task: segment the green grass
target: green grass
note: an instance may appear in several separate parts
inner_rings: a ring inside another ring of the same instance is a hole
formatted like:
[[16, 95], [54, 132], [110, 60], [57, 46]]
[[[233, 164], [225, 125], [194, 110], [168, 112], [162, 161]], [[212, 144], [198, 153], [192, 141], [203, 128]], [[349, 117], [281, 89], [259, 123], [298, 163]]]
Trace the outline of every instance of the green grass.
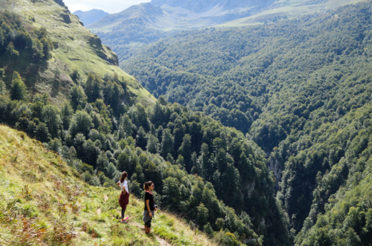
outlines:
[[77, 172], [65, 164], [59, 156], [45, 149], [40, 142], [30, 139], [23, 133], [0, 125], [0, 186], [0, 245], [164, 245], [162, 241], [174, 245], [215, 245], [204, 234], [193, 230], [186, 223], [172, 215], [162, 211], [158, 212], [153, 220], [153, 233], [148, 236], [144, 233], [142, 220], [143, 202], [131, 195], [126, 214], [131, 218], [128, 224], [119, 223], [118, 217], [120, 213], [118, 202], [119, 191], [113, 188], [93, 187], [81, 181]]
[[[49, 93], [50, 89], [50, 85], [45, 84], [45, 81], [53, 81], [57, 72], [62, 75], [63, 88], [67, 89], [73, 84], [69, 76], [74, 70], [78, 71], [81, 77], [82, 81], [85, 81], [89, 73], [93, 72], [102, 77], [108, 75], [112, 77], [116, 76], [126, 83], [130, 91], [136, 95], [137, 101], [146, 104], [153, 103], [156, 99], [137, 82], [135, 78], [127, 74], [117, 66], [101, 58], [98, 54], [103, 54], [110, 59], [114, 59], [115, 55], [109, 48], [105, 46], [99, 47], [96, 42], [90, 45], [89, 41], [94, 40], [96, 36], [80, 24], [78, 17], [74, 15], [66, 13], [64, 8], [56, 3], [52, 0], [40, 1], [33, 3], [29, 0], [0, 0], [0, 10], [6, 9], [22, 16], [23, 20], [27, 25], [38, 28], [45, 27], [48, 33], [48, 36], [52, 41], [55, 47], [52, 51], [52, 57], [48, 62], [48, 66], [47, 70], [42, 72], [43, 83], [38, 84], [38, 91], [41, 92]], [[67, 14], [72, 22], [66, 24], [61, 16]], [[69, 93], [61, 93], [61, 97], [54, 100], [57, 102]]]

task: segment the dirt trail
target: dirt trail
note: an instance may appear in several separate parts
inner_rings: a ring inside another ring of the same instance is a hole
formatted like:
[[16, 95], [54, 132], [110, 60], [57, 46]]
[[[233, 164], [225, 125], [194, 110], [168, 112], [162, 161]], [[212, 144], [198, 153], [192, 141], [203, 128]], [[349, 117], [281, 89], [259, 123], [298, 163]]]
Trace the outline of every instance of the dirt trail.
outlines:
[[[171, 246], [173, 245], [169, 243], [165, 240], [161, 238], [153, 233], [152, 234], [159, 243], [162, 246]], [[144, 226], [138, 223], [139, 222], [129, 221], [129, 224], [134, 226], [142, 230], [144, 230]], [[101, 213], [101, 208], [99, 207], [96, 211], [97, 215], [100, 215]], [[106, 202], [108, 199], [107, 195], [104, 195], [104, 201]]]
[[[159, 243], [162, 246], [172, 246], [172, 244], [171, 244], [165, 240], [161, 238], [153, 233], [151, 233]], [[140, 224], [136, 222], [129, 222], [129, 224], [131, 224], [143, 230], [144, 230], [143, 225]]]
[[165, 240], [155, 235], [155, 237], [160, 244], [162, 246], [170, 246], [173, 244], [170, 244]]

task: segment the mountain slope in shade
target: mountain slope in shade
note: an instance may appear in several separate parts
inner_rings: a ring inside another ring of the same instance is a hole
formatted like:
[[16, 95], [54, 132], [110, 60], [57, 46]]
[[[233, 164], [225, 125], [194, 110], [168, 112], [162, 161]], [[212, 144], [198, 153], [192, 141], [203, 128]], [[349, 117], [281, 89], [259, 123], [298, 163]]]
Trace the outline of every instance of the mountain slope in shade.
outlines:
[[72, 13], [76, 15], [79, 17], [79, 18], [84, 24], [86, 26], [98, 21], [104, 17], [108, 15], [108, 13], [102, 10], [97, 9], [93, 9], [88, 11], [83, 11], [79, 10]]

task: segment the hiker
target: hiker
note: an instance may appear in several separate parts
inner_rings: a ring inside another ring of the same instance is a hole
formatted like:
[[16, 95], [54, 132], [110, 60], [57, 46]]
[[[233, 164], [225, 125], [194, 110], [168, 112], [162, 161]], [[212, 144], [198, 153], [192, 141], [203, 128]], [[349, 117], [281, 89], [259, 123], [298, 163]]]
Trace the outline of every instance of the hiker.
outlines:
[[144, 208], [143, 219], [145, 227], [145, 233], [148, 234], [150, 233], [151, 227], [151, 221], [157, 208], [157, 207], [154, 202], [154, 197], [152, 193], [155, 187], [154, 183], [152, 181], [148, 181], [144, 183], [145, 197], [145, 204]]
[[127, 177], [128, 175], [126, 171], [123, 171], [120, 179], [117, 183], [118, 187], [119, 185], [121, 189], [121, 193], [119, 199], [119, 203], [122, 209], [121, 212], [121, 221], [122, 223], [126, 223], [128, 221], [128, 217], [124, 218], [124, 216], [126, 209], [127, 205], [129, 202], [129, 192], [128, 188]]

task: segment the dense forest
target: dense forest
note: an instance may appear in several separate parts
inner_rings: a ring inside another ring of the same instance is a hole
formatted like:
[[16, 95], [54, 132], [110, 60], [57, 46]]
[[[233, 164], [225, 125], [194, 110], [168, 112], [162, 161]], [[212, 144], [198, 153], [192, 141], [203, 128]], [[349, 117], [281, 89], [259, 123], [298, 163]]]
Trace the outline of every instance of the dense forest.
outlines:
[[297, 245], [316, 245], [322, 243], [326, 245], [369, 245], [372, 239], [371, 220], [372, 162], [371, 148], [372, 138], [371, 124], [372, 104], [357, 109], [353, 109], [342, 118], [332, 124], [328, 123], [313, 132], [312, 136], [307, 136], [302, 139], [312, 139], [315, 143], [309, 148], [302, 150], [287, 162], [288, 167], [284, 170], [281, 191], [278, 195], [289, 213], [293, 215], [293, 227], [301, 228], [300, 222], [304, 220], [302, 228], [298, 234], [295, 241]]
[[[328, 240], [325, 245], [338, 244], [342, 245], [347, 242], [358, 242], [363, 245], [368, 245], [370, 234], [368, 214], [371, 208], [368, 192], [355, 196], [353, 203], [340, 208], [343, 197], [351, 194], [345, 187], [352, 189], [361, 182], [370, 189], [372, 184], [368, 182], [368, 168], [371, 164], [371, 113], [372, 77], [371, 70], [372, 32], [371, 5], [366, 3], [343, 7], [331, 12], [294, 20], [283, 20], [267, 25], [239, 28], [211, 28], [200, 31], [186, 32], [151, 45], [122, 64], [123, 68], [133, 74], [156, 96], [164, 95], [167, 100], [180, 103], [194, 110], [205, 112], [225, 125], [234, 127], [244, 132], [266, 152], [270, 168], [275, 174], [278, 189], [277, 196], [281, 203], [291, 229], [291, 235], [298, 245], [315, 245], [325, 239], [320, 235], [333, 226], [332, 234], [327, 234]], [[352, 206], [358, 219], [347, 227], [341, 226]], [[330, 212], [337, 210], [340, 216], [336, 219]]]
[[[125, 81], [118, 77], [107, 75], [102, 76], [90, 73], [85, 79], [77, 69], [68, 74], [74, 84], [69, 90], [66, 101], [59, 105], [52, 104], [50, 95], [32, 90], [37, 87], [37, 83], [28, 77], [29, 70], [21, 70], [4, 62], [1, 70], [0, 121], [25, 132], [30, 136], [43, 142], [66, 159], [68, 163], [79, 171], [86, 182], [95, 185], [113, 186], [123, 169], [130, 173], [130, 183], [131, 191], [138, 196], [142, 196], [142, 185], [145, 180], [155, 181], [158, 202], [160, 207], [181, 215], [196, 227], [206, 232], [222, 244], [229, 245], [238, 245], [243, 242], [249, 245], [289, 244], [289, 240], [282, 214], [274, 200], [274, 178], [269, 173], [263, 151], [252, 141], [245, 138], [241, 132], [223, 126], [216, 121], [200, 113], [195, 113], [178, 104], [169, 104], [162, 98], [155, 104], [147, 106], [135, 103], [134, 96], [129, 90]], [[1, 50], [6, 54], [11, 46], [16, 57], [25, 57], [34, 43], [38, 43], [40, 39], [52, 40], [46, 29], [43, 36], [33, 36], [38, 30], [25, 26], [18, 15], [3, 11], [0, 16], [4, 23], [11, 23], [0, 27], [3, 39]], [[30, 46], [13, 45], [21, 35], [12, 34], [25, 32], [24, 36], [30, 36]], [[33, 63], [39, 64], [53, 56], [53, 46], [47, 55], [35, 57]], [[63, 84], [55, 88], [57, 94], [62, 90]]]
[[[236, 28], [212, 28], [181, 33], [149, 46], [121, 65], [136, 76], [151, 93], [158, 97], [157, 101], [131, 77], [118, 69], [116, 56], [95, 36], [87, 32], [60, 1], [27, 1], [32, 8], [17, 8], [18, 13], [0, 11], [0, 122], [23, 131], [63, 157], [89, 184], [100, 186], [114, 186], [123, 169], [129, 172], [131, 193], [141, 197], [143, 181], [151, 180], [155, 181], [157, 202], [161, 208], [182, 216], [194, 227], [204, 231], [222, 245], [369, 245], [372, 240], [372, 157], [372, 107], [371, 103], [372, 87], [372, 7], [365, 3], [347, 6], [340, 9], [299, 19], [283, 20], [271, 24]], [[46, 10], [54, 14], [43, 27]]]
[[[331, 84], [343, 78], [340, 74], [358, 73], [349, 66], [368, 66], [368, 58], [370, 54], [370, 16], [371, 10], [367, 4], [361, 4], [357, 6], [348, 6], [334, 12], [290, 21], [281, 21], [270, 25], [242, 28], [211, 28], [199, 31], [185, 32], [151, 45], [147, 49], [141, 50], [130, 59], [123, 62], [121, 66], [136, 77], [155, 96], [165, 95], [167, 100], [189, 106], [192, 109], [205, 112], [225, 124], [256, 136], [256, 140], [261, 146], [264, 141], [269, 146], [262, 146], [268, 151], [278, 143], [270, 141], [270, 136], [282, 141], [281, 131], [288, 131], [289, 126], [285, 129], [271, 129], [267, 134], [261, 133], [263, 127], [250, 127], [253, 122], [261, 118], [260, 114], [281, 103], [295, 103], [310, 104], [295, 98], [290, 102], [277, 96], [297, 95], [297, 90], [309, 90], [311, 86], [317, 87], [321, 80], [326, 80], [325, 92], [334, 88], [339, 83]], [[317, 100], [311, 100], [309, 113], [319, 107]], [[359, 69], [359, 73], [363, 73], [367, 69]], [[333, 71], [323, 75], [325, 71]]]
[[[29, 74], [25, 82], [32, 88], [32, 82], [39, 73], [39, 71], [45, 69], [46, 62], [51, 56], [50, 52], [53, 47], [51, 41], [47, 37], [47, 32], [45, 28], [34, 28], [28, 31], [22, 24], [20, 18], [6, 11], [0, 15], [0, 23], [1, 27], [0, 32], [0, 67], [5, 68], [9, 71], [15, 69], [23, 72]], [[21, 96], [17, 90], [21, 90], [24, 85], [18, 84], [19, 89], [14, 88], [12, 91], [13, 98], [22, 99], [17, 97]], [[0, 80], [0, 93], [6, 88], [3, 80]], [[4, 76], [8, 75], [12, 76], [12, 72], [4, 73], [4, 68], [0, 72], [0, 76]], [[8, 76], [5, 80], [9, 80]]]
[[[109, 46], [117, 53], [120, 60], [124, 60], [131, 56], [132, 52], [147, 44], [155, 42], [162, 38], [170, 36], [182, 30], [190, 30], [196, 28], [207, 26], [211, 26], [223, 23], [249, 15], [256, 14], [274, 4], [275, 0], [230, 0], [226, 1], [220, 0], [205, 0], [201, 1], [187, 0], [176, 1], [172, 0], [152, 0], [134, 5], [117, 13], [110, 14], [102, 18], [96, 18], [95, 21], [86, 26], [101, 38], [105, 44]], [[78, 12], [74, 12], [84, 22], [88, 13]]]
[[[177, 213], [192, 221], [196, 226], [212, 235], [213, 231], [228, 230], [236, 234], [231, 240], [235, 238], [256, 245], [261, 245], [265, 234], [265, 242], [286, 242], [285, 229], [273, 197], [274, 191], [273, 180], [269, 176], [263, 154], [252, 142], [245, 140], [241, 133], [224, 128], [218, 123], [199, 114], [192, 113], [180, 106], [174, 105], [163, 106], [157, 103], [149, 114], [141, 105], [135, 105], [122, 114], [117, 125], [112, 124], [114, 112], [100, 99], [88, 104], [84, 90], [80, 88], [83, 98], [74, 110], [75, 105], [65, 104], [61, 110], [48, 103], [46, 95], [36, 96], [32, 102], [16, 99], [12, 100], [6, 96], [0, 97], [1, 121], [26, 132], [31, 136], [48, 144], [49, 148], [59, 153], [67, 159], [69, 164], [81, 172], [84, 180], [93, 185], [114, 185], [114, 181], [120, 174], [118, 170], [127, 170], [130, 174], [131, 191], [140, 197], [142, 190], [142, 183], [146, 180], [152, 180], [156, 183], [157, 198], [161, 207]], [[19, 75], [15, 74], [12, 84], [20, 80]], [[258, 226], [265, 220], [266, 226]]]

